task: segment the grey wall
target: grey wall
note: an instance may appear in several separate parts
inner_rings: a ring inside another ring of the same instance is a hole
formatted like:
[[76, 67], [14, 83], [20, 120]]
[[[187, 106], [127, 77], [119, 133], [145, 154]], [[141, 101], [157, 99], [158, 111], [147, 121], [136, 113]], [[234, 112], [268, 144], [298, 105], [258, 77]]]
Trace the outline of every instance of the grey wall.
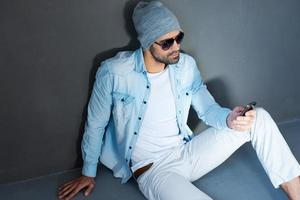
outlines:
[[[0, 128], [1, 133], [0, 146], [0, 183], [24, 179], [73, 168], [81, 166], [80, 142], [86, 117], [86, 108], [97, 67], [101, 61], [113, 55], [120, 50], [132, 50], [138, 46], [130, 17], [135, 1], [116, 0], [110, 1], [99, 0], [81, 1], [75, 0], [71, 1], [61, 0], [43, 1], [27, 0], [0, 1]], [[277, 122], [300, 117], [300, 95], [298, 91], [300, 56], [300, 2], [296, 0], [229, 0], [225, 1], [209, 0], [164, 0], [165, 4], [177, 15], [186, 34], [182, 49], [196, 58], [203, 77], [209, 88], [220, 104], [231, 107], [254, 100], [269, 111]], [[190, 122], [194, 129], [198, 125]], [[196, 121], [191, 116], [190, 121]]]

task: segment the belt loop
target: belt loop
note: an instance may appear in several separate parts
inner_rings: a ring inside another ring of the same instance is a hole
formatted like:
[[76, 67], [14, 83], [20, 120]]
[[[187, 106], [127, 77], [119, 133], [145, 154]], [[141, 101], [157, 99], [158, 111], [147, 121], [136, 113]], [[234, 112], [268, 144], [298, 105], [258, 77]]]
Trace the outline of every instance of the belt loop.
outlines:
[[137, 181], [136, 177], [135, 177], [133, 172], [132, 171], [132, 176], [135, 181], [137, 182]]

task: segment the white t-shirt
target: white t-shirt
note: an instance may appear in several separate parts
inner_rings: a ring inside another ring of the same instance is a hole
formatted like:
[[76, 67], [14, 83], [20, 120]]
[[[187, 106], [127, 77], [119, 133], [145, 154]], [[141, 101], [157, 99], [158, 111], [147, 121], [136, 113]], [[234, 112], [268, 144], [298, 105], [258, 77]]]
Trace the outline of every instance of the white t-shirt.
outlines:
[[151, 74], [152, 73], [147, 73], [149, 81], [151, 84], [151, 89], [149, 98], [147, 104], [147, 108], [145, 114], [134, 149], [133, 150], [131, 161], [132, 161], [132, 165], [131, 169], [134, 171], [152, 162], [159, 158], [168, 150], [173, 147], [180, 145], [184, 143], [183, 137], [178, 134], [179, 130], [176, 119], [176, 115], [175, 100], [172, 91], [169, 74], [169, 67], [166, 67], [162, 72]]

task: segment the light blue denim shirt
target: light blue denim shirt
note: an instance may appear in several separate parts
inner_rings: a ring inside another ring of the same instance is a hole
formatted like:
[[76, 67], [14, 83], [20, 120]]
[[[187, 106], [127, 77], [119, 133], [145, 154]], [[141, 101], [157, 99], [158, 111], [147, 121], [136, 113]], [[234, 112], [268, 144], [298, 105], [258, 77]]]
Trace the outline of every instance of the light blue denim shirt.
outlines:
[[[144, 61], [142, 48], [132, 52], [127, 51], [118, 53], [115, 57], [103, 61], [97, 72], [96, 77], [88, 107], [88, 113], [81, 147], [84, 164], [82, 170], [82, 174], [88, 176], [95, 177], [99, 160], [107, 167], [113, 171], [115, 177], [122, 177], [122, 183], [127, 182], [132, 175], [130, 168], [130, 161], [133, 149], [134, 149], [147, 106], [151, 85], [148, 80]], [[227, 128], [226, 118], [230, 111], [230, 109], [220, 107], [215, 101], [207, 89], [201, 78], [200, 73], [194, 59], [189, 55], [181, 53], [179, 63], [168, 65], [170, 75], [172, 90], [175, 98], [177, 122], [180, 132], [184, 137], [187, 142], [193, 138], [193, 133], [187, 124], [189, 110], [191, 105], [197, 113], [198, 117], [207, 124], [218, 129], [222, 129]]]

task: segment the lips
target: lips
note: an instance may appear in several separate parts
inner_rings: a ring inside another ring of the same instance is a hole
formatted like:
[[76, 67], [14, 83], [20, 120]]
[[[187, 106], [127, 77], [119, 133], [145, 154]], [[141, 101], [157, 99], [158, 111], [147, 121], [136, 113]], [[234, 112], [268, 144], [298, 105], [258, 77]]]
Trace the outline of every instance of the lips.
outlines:
[[169, 55], [172, 57], [178, 57], [179, 56], [179, 52], [177, 51], [172, 53]]

